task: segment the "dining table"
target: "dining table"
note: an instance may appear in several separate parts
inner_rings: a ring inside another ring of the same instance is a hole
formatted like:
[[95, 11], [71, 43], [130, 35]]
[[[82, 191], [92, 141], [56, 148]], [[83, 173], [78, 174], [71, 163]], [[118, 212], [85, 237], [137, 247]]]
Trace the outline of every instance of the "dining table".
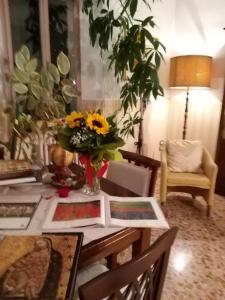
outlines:
[[[92, 226], [70, 228], [70, 232], [83, 232], [83, 244], [81, 250], [79, 261], [79, 269], [102, 258], [107, 258], [107, 263], [109, 268], [114, 268], [117, 264], [116, 258], [117, 254], [132, 244], [132, 257], [142, 252], [148, 248], [150, 244], [151, 232], [151, 228], [128, 228], [108, 227], [106, 228], [96, 225]], [[30, 196], [41, 195], [41, 199], [39, 203], [36, 211], [27, 229], [25, 230], [0, 230], [0, 234], [39, 234], [43, 233], [42, 225], [45, 216], [53, 199], [57, 196], [57, 189], [51, 185], [40, 182], [38, 183], [23, 184], [1, 187], [0, 194], [10, 198], [10, 195]], [[139, 195], [105, 178], [101, 178], [100, 183], [101, 189], [100, 194], [122, 197], [138, 197]], [[82, 194], [81, 190], [71, 191], [71, 195], [75, 197], [89, 197]], [[69, 229], [55, 229], [50, 232], [65, 232]]]
[[[111, 269], [118, 267], [118, 254], [127, 248], [131, 246], [131, 256], [133, 257], [148, 249], [150, 245], [151, 232], [151, 228], [133, 228], [129, 227], [125, 228], [117, 227], [102, 227], [95, 224], [91, 226], [52, 229], [48, 230], [44, 229], [43, 224], [51, 205], [58, 197], [57, 188], [49, 184], [45, 184], [42, 182], [29, 183], [14, 185], [0, 187], [0, 198], [3, 202], [12, 201], [12, 199], [17, 199], [17, 203], [34, 199], [39, 199], [34, 213], [26, 229], [5, 229], [0, 230], [0, 241], [8, 235], [12, 236], [16, 236], [16, 241], [19, 240], [17, 234], [21, 240], [21, 236], [29, 236], [26, 238], [40, 238], [43, 234], [48, 237], [57, 236], [61, 235], [66, 240], [68, 234], [78, 238], [79, 244], [74, 255], [70, 256], [65, 255], [62, 261], [66, 264], [69, 257], [73, 258], [73, 263], [72, 267], [68, 269], [70, 274], [69, 281], [66, 285], [66, 293], [74, 294], [75, 290], [76, 275], [79, 270], [84, 268], [103, 259], [106, 259], [107, 267]], [[100, 195], [107, 195], [121, 197], [139, 197], [141, 196], [103, 177], [100, 180]], [[91, 196], [84, 195], [80, 189], [70, 191], [69, 199], [75, 199], [80, 197], [88, 199]], [[55, 293], [59, 291], [59, 282], [58, 280], [55, 288]], [[29, 256], [33, 256], [32, 252], [29, 252], [22, 260]], [[43, 237], [42, 242], [48, 240]], [[52, 282], [52, 279], [46, 281], [46, 282]], [[12, 255], [15, 251], [11, 249]], [[74, 299], [72, 296], [67, 299]], [[0, 297], [2, 292], [0, 287]], [[63, 255], [64, 252], [58, 252]], [[3, 280], [0, 275], [0, 280]]]

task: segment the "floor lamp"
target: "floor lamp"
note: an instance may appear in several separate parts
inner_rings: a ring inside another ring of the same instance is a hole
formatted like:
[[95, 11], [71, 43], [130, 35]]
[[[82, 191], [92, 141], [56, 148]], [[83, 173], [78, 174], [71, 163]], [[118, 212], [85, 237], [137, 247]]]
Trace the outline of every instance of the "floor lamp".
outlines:
[[189, 96], [189, 89], [192, 87], [209, 87], [210, 85], [211, 74], [212, 62], [212, 57], [208, 56], [198, 55], [187, 55], [183, 56], [179, 56], [171, 58], [170, 65], [170, 76], [169, 87], [182, 87], [187, 89], [186, 98], [184, 119], [182, 139], [186, 139], [187, 123], [188, 114]]

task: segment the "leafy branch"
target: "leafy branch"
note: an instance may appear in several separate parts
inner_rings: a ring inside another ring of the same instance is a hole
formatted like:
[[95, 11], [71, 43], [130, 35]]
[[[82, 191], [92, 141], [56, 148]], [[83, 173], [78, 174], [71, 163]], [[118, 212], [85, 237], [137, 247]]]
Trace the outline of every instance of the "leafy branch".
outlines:
[[[140, 1], [136, 0], [119, 0], [121, 8], [119, 12], [114, 10], [109, 0], [98, 0], [97, 3], [93, 0], [83, 0], [83, 12], [89, 16], [89, 33], [92, 46], [99, 45], [101, 52], [106, 51], [110, 52], [109, 58], [109, 69], [114, 69], [114, 74], [118, 82], [123, 82], [120, 93], [121, 103], [121, 108], [124, 114], [123, 121], [123, 127], [120, 133], [125, 136], [131, 135], [134, 136], [134, 126], [142, 123], [143, 113], [147, 104], [150, 100], [151, 94], [155, 99], [159, 96], [163, 96], [163, 89], [160, 84], [158, 74], [159, 68], [163, 60], [163, 54], [166, 50], [164, 46], [151, 32], [155, 25], [153, 16], [149, 16], [143, 20], [137, 20], [135, 17]], [[148, 0], [142, 0], [142, 1], [151, 12], [151, 7]], [[134, 109], [138, 111], [134, 114], [130, 113]], [[156, 1], [152, 0], [153, 4]]]

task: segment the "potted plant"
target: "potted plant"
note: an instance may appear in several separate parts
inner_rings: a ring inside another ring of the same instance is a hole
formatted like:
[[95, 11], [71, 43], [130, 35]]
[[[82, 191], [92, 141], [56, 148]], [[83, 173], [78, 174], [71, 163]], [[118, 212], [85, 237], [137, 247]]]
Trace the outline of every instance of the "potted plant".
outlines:
[[[89, 16], [89, 32], [92, 45], [98, 44], [100, 48], [101, 52], [106, 51], [110, 53], [109, 58], [109, 69], [113, 68], [115, 77], [121, 82], [121, 89], [120, 93], [121, 103], [121, 108], [123, 111], [123, 127], [120, 132], [124, 136], [132, 135], [134, 138], [134, 126], [139, 124], [139, 130], [138, 141], [136, 142], [137, 148], [137, 152], [141, 153], [142, 143], [142, 125], [143, 115], [147, 104], [150, 100], [151, 95], [156, 99], [158, 95], [163, 96], [163, 89], [160, 84], [158, 74], [159, 68], [163, 59], [164, 45], [153, 35], [152, 31], [155, 26], [154, 18], [151, 14], [151, 8], [148, 0], [134, 0], [118, 1], [117, 5], [113, 6], [112, 1], [101, 0], [97, 1], [91, 0], [83, 0], [83, 12]], [[144, 19], [136, 19], [136, 13], [141, 2], [143, 3], [150, 12], [148, 17]]]
[[[41, 68], [38, 64], [38, 60], [35, 58], [31, 58], [29, 50], [26, 46], [22, 46], [19, 51], [15, 54], [15, 67], [9, 77], [13, 90], [15, 93], [15, 109], [12, 114], [14, 120], [13, 124], [14, 134], [12, 141], [13, 148], [12, 151], [15, 158], [15, 140], [19, 138], [18, 156], [22, 148], [22, 143], [29, 144], [33, 144], [35, 143], [41, 147], [40, 152], [45, 156], [47, 147], [46, 143], [48, 138], [52, 135], [55, 122], [58, 118], [63, 117], [66, 113], [66, 106], [76, 99], [78, 92], [76, 88], [76, 84], [69, 78], [70, 64], [69, 60], [66, 55], [61, 51], [57, 57], [57, 64], [48, 63], [46, 68]], [[26, 156], [26, 150], [23, 154]]]

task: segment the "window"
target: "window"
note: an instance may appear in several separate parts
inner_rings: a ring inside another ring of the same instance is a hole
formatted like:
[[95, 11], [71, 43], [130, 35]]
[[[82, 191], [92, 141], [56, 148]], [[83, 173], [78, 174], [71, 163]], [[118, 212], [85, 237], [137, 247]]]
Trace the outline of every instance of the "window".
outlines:
[[[5, 0], [0, 2], [0, 17], [3, 39], [6, 47], [2, 47], [4, 62], [2, 69], [4, 73], [7, 69], [12, 70], [14, 62], [14, 54], [24, 43], [28, 46], [32, 54], [41, 60], [43, 65], [50, 61], [55, 62], [58, 54], [61, 50], [69, 56], [71, 64], [71, 72], [70, 77], [76, 81], [78, 88], [80, 88], [80, 46], [79, 23], [79, 1], [73, 0]], [[9, 102], [12, 97], [9, 92], [5, 86], [4, 91]]]

